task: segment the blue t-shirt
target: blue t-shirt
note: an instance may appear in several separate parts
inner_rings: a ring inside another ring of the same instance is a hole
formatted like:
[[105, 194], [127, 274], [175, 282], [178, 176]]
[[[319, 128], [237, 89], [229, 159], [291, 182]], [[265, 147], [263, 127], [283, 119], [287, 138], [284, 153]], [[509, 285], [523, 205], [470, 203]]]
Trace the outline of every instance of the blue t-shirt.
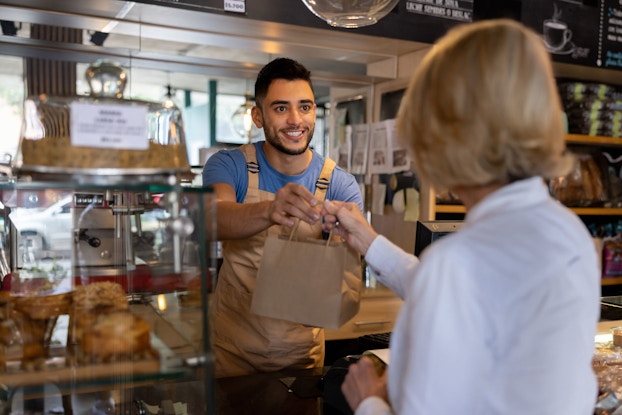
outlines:
[[[225, 183], [230, 185], [235, 189], [237, 202], [242, 204], [245, 198], [248, 185], [248, 173], [246, 167], [246, 162], [243, 152], [238, 149], [225, 149], [218, 152], [210, 157], [206, 163], [202, 173], [203, 185], [208, 186], [218, 183]], [[254, 143], [256, 150], [258, 163], [260, 167], [259, 180], [259, 189], [271, 193], [275, 193], [289, 182], [294, 182], [304, 186], [314, 194], [315, 187], [324, 163], [324, 157], [314, 151], [311, 163], [302, 174], [290, 176], [282, 174], [270, 166], [263, 151], [263, 141]], [[337, 166], [333, 171], [326, 197], [329, 200], [338, 200], [357, 203], [362, 210], [362, 199], [359, 186], [354, 176]]]

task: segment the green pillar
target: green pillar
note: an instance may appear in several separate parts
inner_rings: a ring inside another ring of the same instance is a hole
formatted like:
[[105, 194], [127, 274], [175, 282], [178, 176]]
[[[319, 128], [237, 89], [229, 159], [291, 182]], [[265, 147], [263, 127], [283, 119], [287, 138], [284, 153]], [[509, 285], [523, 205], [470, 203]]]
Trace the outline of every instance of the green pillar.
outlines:
[[216, 111], [217, 107], [216, 103], [217, 91], [217, 80], [208, 80], [208, 101], [209, 123], [209, 146], [212, 147], [217, 145], [216, 136]]

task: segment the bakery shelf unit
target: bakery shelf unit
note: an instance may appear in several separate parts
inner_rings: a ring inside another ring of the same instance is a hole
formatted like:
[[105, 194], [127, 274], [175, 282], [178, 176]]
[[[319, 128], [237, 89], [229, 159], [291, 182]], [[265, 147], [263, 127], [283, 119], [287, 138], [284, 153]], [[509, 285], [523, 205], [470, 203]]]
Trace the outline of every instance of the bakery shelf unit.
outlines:
[[[569, 134], [566, 138], [568, 145], [572, 147], [591, 147], [606, 150], [617, 155], [622, 154], [622, 138], [614, 137], [594, 136], [590, 136], [574, 134]], [[622, 208], [618, 207], [578, 207], [571, 209], [586, 221], [606, 221], [620, 219], [622, 218]], [[601, 279], [601, 285], [604, 286], [603, 290], [607, 289], [618, 290], [622, 283], [622, 277], [609, 277]]]
[[[436, 190], [426, 183], [421, 183], [421, 189], [420, 214], [421, 220], [434, 220], [443, 218], [448, 215], [455, 216], [465, 215], [465, 210], [463, 206], [459, 204], [441, 204], [436, 202]], [[580, 135], [578, 134], [566, 134], [566, 141], [570, 147], [586, 147], [607, 148], [617, 152], [622, 152], [622, 138]], [[571, 209], [578, 215], [582, 217], [617, 217], [622, 218], [622, 208], [616, 207], [572, 207]], [[602, 280], [602, 285], [618, 285], [622, 284], [622, 278], [607, 278]]]
[[6, 393], [0, 404], [7, 413], [34, 410], [49, 413], [61, 406], [65, 415], [76, 413], [126, 413], [169, 412], [173, 403], [176, 413], [215, 413], [212, 359], [209, 340], [207, 299], [217, 258], [210, 258], [209, 244], [215, 236], [214, 197], [211, 189], [133, 179], [117, 180], [112, 184], [77, 183], [69, 177], [64, 181], [7, 180], [0, 183], [0, 219], [3, 223], [0, 239], [0, 264], [2, 283], [0, 294], [0, 385]]
[[[463, 206], [459, 204], [440, 204], [436, 202], [436, 190], [426, 183], [421, 183], [421, 197], [420, 216], [422, 220], [433, 220], [438, 219], [438, 214], [464, 214], [465, 210]], [[568, 134], [565, 139], [569, 145], [616, 148], [622, 150], [622, 138], [595, 136], [590, 136], [574, 134]], [[622, 216], [622, 208], [581, 207], [573, 207], [572, 210], [579, 215]]]

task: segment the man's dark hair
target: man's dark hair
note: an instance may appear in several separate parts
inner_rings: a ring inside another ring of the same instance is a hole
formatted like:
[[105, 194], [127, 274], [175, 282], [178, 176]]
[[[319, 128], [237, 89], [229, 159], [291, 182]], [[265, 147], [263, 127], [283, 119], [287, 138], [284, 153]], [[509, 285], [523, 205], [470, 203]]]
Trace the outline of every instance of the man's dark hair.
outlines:
[[277, 58], [268, 63], [260, 70], [255, 83], [255, 100], [261, 106], [261, 102], [267, 94], [270, 84], [277, 79], [285, 79], [289, 81], [298, 80], [303, 80], [308, 82], [313, 91], [313, 86], [311, 80], [311, 74], [309, 70], [297, 61], [287, 58]]

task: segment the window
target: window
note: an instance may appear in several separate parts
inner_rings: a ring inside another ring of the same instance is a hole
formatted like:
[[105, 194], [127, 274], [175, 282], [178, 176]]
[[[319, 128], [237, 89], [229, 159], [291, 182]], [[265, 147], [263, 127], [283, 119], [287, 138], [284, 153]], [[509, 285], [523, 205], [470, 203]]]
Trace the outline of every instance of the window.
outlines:
[[[217, 94], [217, 112], [216, 141], [224, 143], [243, 144], [247, 142], [245, 138], [240, 136], [234, 129], [231, 121], [231, 117], [238, 108], [245, 103], [245, 97], [241, 95]], [[258, 136], [251, 140], [255, 141], [263, 139], [263, 129]]]
[[2, 120], [2, 140], [0, 140], [0, 154], [2, 157], [2, 161], [6, 161], [6, 154], [14, 157], [18, 149], [21, 132], [23, 104], [25, 92], [25, 87], [23, 79], [23, 59], [20, 57], [4, 56], [0, 55], [0, 66], [3, 68], [0, 72], [0, 120]]

